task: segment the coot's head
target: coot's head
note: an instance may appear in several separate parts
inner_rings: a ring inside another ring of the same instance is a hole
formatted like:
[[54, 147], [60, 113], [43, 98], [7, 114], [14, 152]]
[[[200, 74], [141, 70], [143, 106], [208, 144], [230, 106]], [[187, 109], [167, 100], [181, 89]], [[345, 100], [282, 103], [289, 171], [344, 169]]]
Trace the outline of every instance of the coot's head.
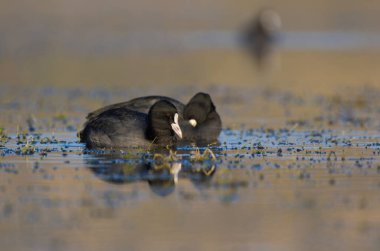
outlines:
[[192, 129], [187, 132], [186, 139], [211, 141], [216, 140], [221, 130], [221, 120], [217, 112], [214, 104], [211, 99], [210, 95], [205, 93], [200, 92], [193, 96], [185, 107], [183, 112], [184, 120], [188, 122], [191, 126], [189, 127]]
[[196, 127], [206, 121], [210, 113], [215, 111], [215, 106], [213, 103], [209, 94], [203, 93], [200, 92], [193, 96], [184, 109], [184, 119], [189, 121], [190, 124], [194, 127]]
[[179, 124], [179, 117], [178, 112], [175, 106], [171, 103], [167, 101], [162, 100], [155, 103], [151, 108], [148, 115], [148, 129], [147, 133], [148, 138], [158, 144], [172, 144], [183, 137], [181, 128]]

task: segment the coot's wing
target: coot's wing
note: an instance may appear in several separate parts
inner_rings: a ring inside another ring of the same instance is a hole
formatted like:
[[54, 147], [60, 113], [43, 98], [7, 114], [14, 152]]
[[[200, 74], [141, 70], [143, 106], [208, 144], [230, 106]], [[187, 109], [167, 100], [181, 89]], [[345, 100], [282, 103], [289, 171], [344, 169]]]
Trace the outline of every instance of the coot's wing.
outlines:
[[98, 116], [86, 122], [84, 128], [80, 133], [81, 142], [86, 143], [88, 147], [122, 147], [147, 144], [146, 135], [146, 129], [148, 125], [147, 116], [146, 114], [123, 108], [118, 108], [105, 111]]
[[176, 100], [169, 97], [161, 96], [147, 96], [145, 97], [141, 97], [133, 99], [129, 101], [114, 104], [103, 107], [88, 114], [86, 118], [90, 121], [97, 117], [104, 112], [118, 108], [124, 108], [143, 113], [147, 114], [149, 111], [151, 106], [155, 103], [160, 100], [165, 100], [170, 102], [176, 107], [180, 114], [181, 116], [184, 108], [184, 104]]

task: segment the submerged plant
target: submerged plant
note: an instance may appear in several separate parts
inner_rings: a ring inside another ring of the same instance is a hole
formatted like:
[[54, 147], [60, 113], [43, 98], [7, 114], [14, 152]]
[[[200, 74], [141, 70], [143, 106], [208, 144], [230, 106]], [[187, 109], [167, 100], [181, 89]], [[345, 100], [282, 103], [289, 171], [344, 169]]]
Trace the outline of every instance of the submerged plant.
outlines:
[[31, 155], [35, 153], [36, 151], [36, 147], [33, 145], [36, 143], [33, 138], [34, 137], [29, 137], [27, 140], [26, 144], [19, 148], [16, 152], [17, 154], [26, 155]]
[[17, 126], [17, 132], [16, 134], [17, 144], [22, 144], [27, 142], [28, 141], [27, 137], [28, 135], [28, 131], [24, 130], [20, 132], [19, 130], [19, 126]]
[[56, 136], [52, 136], [52, 138], [46, 137], [41, 138], [40, 140], [40, 144], [57, 144], [58, 142], [58, 140], [54, 137]]
[[0, 146], [2, 146], [6, 144], [8, 142], [9, 138], [6, 134], [4, 128], [0, 127]]

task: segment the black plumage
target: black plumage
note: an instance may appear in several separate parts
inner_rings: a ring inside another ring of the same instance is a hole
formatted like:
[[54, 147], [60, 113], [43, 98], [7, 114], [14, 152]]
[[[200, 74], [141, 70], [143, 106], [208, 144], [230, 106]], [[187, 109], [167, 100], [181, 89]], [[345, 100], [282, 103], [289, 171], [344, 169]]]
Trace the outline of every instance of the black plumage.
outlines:
[[[174, 99], [163, 96], [149, 96], [136, 98], [129, 101], [106, 106], [88, 114], [84, 128], [80, 133], [81, 142], [85, 143], [90, 148], [99, 147], [103, 148], [143, 146], [148, 144], [171, 145], [181, 142], [193, 142], [201, 144], [207, 144], [216, 142], [221, 130], [221, 120], [209, 95], [205, 93], [197, 93], [186, 105]], [[175, 121], [175, 114], [178, 113], [178, 122], [177, 135], [172, 125]]]

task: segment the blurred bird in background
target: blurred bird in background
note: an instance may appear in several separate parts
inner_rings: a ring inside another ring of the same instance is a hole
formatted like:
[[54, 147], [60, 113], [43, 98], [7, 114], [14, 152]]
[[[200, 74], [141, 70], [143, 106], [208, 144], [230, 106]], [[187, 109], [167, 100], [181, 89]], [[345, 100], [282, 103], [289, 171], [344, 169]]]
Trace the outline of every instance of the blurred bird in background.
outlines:
[[279, 32], [282, 26], [282, 22], [280, 16], [275, 10], [271, 9], [261, 9], [251, 22], [244, 26], [243, 31], [241, 35], [241, 41], [244, 47], [248, 50], [249, 54], [253, 56], [257, 63], [260, 68], [265, 64], [266, 58], [268, 58], [271, 53], [275, 43], [279, 41]]

